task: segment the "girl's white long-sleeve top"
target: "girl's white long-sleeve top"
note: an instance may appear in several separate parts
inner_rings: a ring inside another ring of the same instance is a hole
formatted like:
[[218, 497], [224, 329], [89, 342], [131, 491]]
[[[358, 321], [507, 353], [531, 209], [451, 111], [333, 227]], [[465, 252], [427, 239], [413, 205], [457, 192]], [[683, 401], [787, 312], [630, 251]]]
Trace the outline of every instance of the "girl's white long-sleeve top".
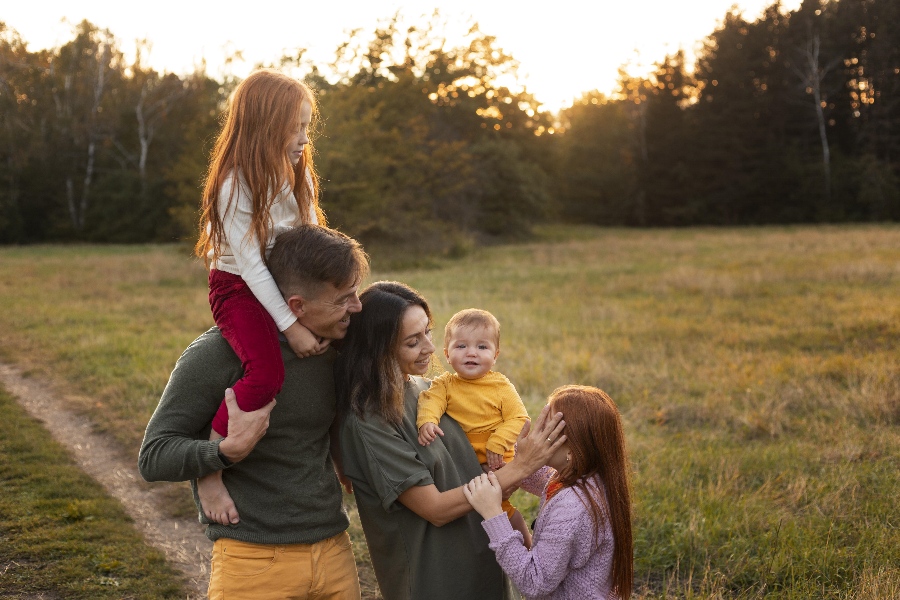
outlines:
[[[235, 178], [233, 173], [227, 176], [218, 195], [219, 209], [222, 216], [224, 238], [220, 246], [220, 255], [215, 259], [210, 251], [211, 267], [240, 276], [247, 284], [255, 296], [272, 317], [279, 331], [283, 331], [295, 322], [296, 318], [286, 304], [259, 251], [259, 240], [251, 228], [252, 220], [252, 206], [249, 188], [241, 177], [240, 183], [235, 190]], [[278, 235], [301, 224], [300, 209], [289, 185], [285, 184], [278, 192], [270, 209], [271, 227], [269, 237], [265, 242], [265, 253], [267, 258]], [[316, 212], [310, 207], [309, 222], [318, 223]]]

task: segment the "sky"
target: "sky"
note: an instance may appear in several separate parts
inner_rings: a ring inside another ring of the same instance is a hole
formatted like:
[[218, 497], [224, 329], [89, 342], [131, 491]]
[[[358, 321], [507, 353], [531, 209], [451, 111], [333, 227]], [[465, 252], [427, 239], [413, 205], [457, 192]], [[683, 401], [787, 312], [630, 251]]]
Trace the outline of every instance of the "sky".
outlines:
[[[149, 62], [156, 70], [187, 74], [205, 59], [209, 74], [220, 75], [225, 54], [240, 50], [245, 62], [230, 65], [234, 75], [245, 76], [255, 64], [276, 62], [285, 50], [305, 48], [307, 57], [322, 67], [333, 60], [335, 50], [357, 27], [370, 34], [381, 21], [399, 12], [407, 22], [422, 23], [436, 8], [450, 24], [448, 35], [463, 34], [474, 21], [483, 33], [495, 36], [499, 46], [520, 62], [518, 84], [534, 95], [544, 108], [556, 112], [586, 91], [597, 90], [609, 94], [615, 87], [619, 66], [629, 64], [632, 75], [642, 74], [667, 54], [684, 48], [690, 61], [697, 43], [711, 33], [733, 4], [749, 19], [755, 19], [772, 0], [630, 0], [609, 3], [598, 0], [521, 0], [513, 1], [483, 0], [320, 0], [316, 2], [287, 2], [275, 0], [232, 1], [158, 0], [149, 4], [107, 0], [43, 0], [39, 2], [7, 2], [0, 14], [0, 20], [19, 33], [31, 51], [58, 46], [72, 39], [72, 26], [85, 19], [112, 32], [127, 55], [133, 54], [136, 39], [148, 39], [152, 44]], [[784, 10], [797, 8], [801, 0], [783, 0]]]

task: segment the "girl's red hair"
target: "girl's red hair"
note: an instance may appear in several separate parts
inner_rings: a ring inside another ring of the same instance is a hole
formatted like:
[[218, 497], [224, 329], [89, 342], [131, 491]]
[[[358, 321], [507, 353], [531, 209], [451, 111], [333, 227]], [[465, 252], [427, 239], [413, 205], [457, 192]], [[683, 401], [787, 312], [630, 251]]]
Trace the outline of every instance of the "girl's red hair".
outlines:
[[[566, 424], [564, 430], [571, 456], [566, 468], [557, 474], [557, 480], [565, 487], [574, 487], [581, 492], [580, 496], [590, 513], [594, 525], [596, 538], [604, 521], [610, 523], [614, 539], [614, 549], [612, 571], [612, 591], [623, 600], [630, 597], [633, 585], [633, 552], [630, 469], [620, 414], [613, 400], [602, 389], [586, 386], [569, 385], [558, 388], [551, 394], [549, 402], [554, 412], [562, 412]], [[606, 490], [606, 502], [597, 493], [600, 488], [590, 482], [599, 478]]]
[[254, 72], [239, 84], [235, 91], [213, 150], [203, 192], [199, 238], [194, 251], [209, 263], [209, 251], [218, 258], [223, 237], [223, 210], [234, 199], [230, 196], [225, 206], [220, 207], [219, 198], [222, 186], [229, 174], [235, 174], [233, 190], [239, 185], [238, 172], [250, 191], [252, 214], [251, 231], [260, 242], [260, 252], [264, 257], [266, 244], [272, 224], [269, 218], [269, 211], [276, 195], [286, 182], [290, 185], [298, 205], [302, 223], [308, 223], [310, 213], [314, 210], [320, 224], [325, 225], [325, 216], [318, 203], [318, 178], [312, 162], [312, 143], [307, 144], [297, 165], [291, 164], [287, 151], [287, 146], [292, 133], [300, 130], [300, 113], [302, 104], [307, 101], [316, 115], [316, 100], [310, 88], [300, 81], [271, 69], [262, 69]]

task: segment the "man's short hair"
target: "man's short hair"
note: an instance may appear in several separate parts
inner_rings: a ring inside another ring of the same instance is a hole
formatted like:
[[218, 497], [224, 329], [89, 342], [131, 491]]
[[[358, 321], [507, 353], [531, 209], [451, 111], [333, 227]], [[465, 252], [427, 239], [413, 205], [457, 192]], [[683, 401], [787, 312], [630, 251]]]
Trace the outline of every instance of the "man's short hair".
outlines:
[[445, 326], [444, 349], [448, 348], [454, 330], [458, 328], [479, 327], [483, 327], [493, 334], [495, 344], [499, 349], [500, 337], [500, 326], [499, 322], [494, 315], [487, 311], [474, 308], [470, 308], [458, 312], [452, 316]]
[[330, 283], [337, 288], [345, 287], [362, 281], [369, 271], [368, 257], [357, 241], [338, 231], [317, 225], [305, 224], [279, 234], [267, 260], [268, 267], [283, 296], [287, 298], [293, 295], [299, 295], [309, 299], [317, 296], [323, 284]]

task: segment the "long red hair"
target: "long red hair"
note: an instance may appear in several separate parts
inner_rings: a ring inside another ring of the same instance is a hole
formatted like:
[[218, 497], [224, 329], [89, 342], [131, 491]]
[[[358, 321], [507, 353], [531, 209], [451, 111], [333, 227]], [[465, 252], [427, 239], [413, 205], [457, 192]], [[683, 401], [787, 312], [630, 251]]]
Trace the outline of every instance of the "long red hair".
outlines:
[[[620, 413], [612, 399], [600, 389], [587, 386], [568, 385], [556, 389], [548, 400], [554, 412], [562, 412], [566, 424], [564, 430], [571, 457], [566, 467], [555, 478], [564, 487], [574, 487], [581, 492], [579, 496], [591, 514], [596, 539], [603, 524], [608, 521], [613, 532], [614, 544], [612, 571], [612, 591], [623, 600], [630, 597], [633, 585], [633, 549], [630, 468]], [[599, 492], [598, 478], [607, 492], [605, 500]]]
[[[223, 214], [234, 198], [229, 197], [223, 207], [219, 203], [222, 186], [229, 174], [233, 174], [232, 196], [239, 184], [238, 173], [249, 189], [252, 206], [251, 232], [259, 239], [261, 256], [265, 254], [265, 248], [272, 224], [268, 214], [276, 194], [288, 183], [298, 204], [302, 223], [308, 223], [310, 213], [314, 211], [321, 226], [327, 221], [318, 201], [318, 178], [312, 162], [312, 143], [307, 144], [297, 165], [292, 164], [286, 151], [292, 132], [299, 131], [301, 105], [307, 101], [316, 115], [315, 97], [309, 86], [272, 69], [261, 69], [252, 73], [237, 86], [224, 117], [223, 124], [212, 152], [202, 198], [199, 239], [195, 247], [196, 254], [209, 262], [209, 253], [218, 258], [223, 237]], [[231, 240], [230, 244], [237, 244], [239, 240]]]

